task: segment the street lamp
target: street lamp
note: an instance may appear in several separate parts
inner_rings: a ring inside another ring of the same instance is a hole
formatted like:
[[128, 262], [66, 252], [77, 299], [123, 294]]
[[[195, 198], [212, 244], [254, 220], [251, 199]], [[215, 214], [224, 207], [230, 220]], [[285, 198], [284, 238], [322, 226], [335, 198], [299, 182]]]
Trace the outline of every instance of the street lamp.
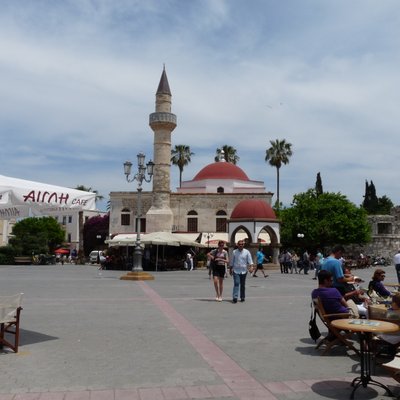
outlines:
[[140, 232], [141, 228], [140, 224], [141, 218], [141, 203], [142, 183], [143, 181], [150, 182], [152, 178], [153, 174], [154, 164], [151, 160], [145, 165], [145, 155], [142, 153], [138, 153], [137, 158], [138, 172], [130, 178], [132, 166], [132, 164], [129, 160], [124, 163], [124, 173], [126, 177], [127, 182], [132, 182], [136, 180], [138, 182], [137, 189], [137, 211], [135, 220], [137, 233], [135, 246], [134, 253], [133, 265], [132, 272], [139, 272], [143, 271], [142, 264], [142, 250], [140, 244]]
[[298, 233], [297, 236], [299, 239], [303, 239], [305, 235], [302, 233]]
[[203, 234], [207, 239], [207, 246], [208, 250], [210, 246], [209, 242], [211, 237], [212, 238], [214, 235], [214, 234], [210, 232], [206, 232]]

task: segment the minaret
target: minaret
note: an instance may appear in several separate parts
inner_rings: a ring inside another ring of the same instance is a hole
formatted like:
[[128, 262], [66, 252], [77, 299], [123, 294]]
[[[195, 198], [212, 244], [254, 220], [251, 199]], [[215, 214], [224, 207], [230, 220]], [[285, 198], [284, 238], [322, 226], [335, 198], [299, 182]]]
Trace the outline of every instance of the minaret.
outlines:
[[154, 146], [153, 155], [154, 159], [153, 194], [152, 205], [146, 215], [146, 232], [165, 231], [172, 231], [173, 215], [170, 206], [170, 170], [171, 148], [171, 134], [177, 125], [176, 120], [176, 116], [171, 111], [171, 94], [165, 69], [165, 65], [160, 80], [156, 95], [155, 112], [149, 115], [149, 124], [154, 133]]

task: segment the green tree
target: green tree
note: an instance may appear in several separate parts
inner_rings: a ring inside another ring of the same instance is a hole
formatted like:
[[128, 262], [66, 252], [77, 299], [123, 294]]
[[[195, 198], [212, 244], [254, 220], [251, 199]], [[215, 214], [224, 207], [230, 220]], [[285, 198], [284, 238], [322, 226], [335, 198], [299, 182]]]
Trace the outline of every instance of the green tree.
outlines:
[[366, 179], [365, 186], [365, 193], [363, 202], [362, 207], [366, 210], [368, 214], [382, 214], [380, 215], [390, 214], [391, 210], [394, 206], [393, 202], [386, 196], [378, 198], [374, 184], [371, 179], [370, 185]]
[[[370, 226], [367, 219], [367, 213], [363, 207], [358, 207], [348, 200], [345, 196], [340, 193], [332, 193], [328, 192], [318, 195], [314, 189], [310, 189], [306, 192], [297, 194], [293, 197], [293, 201], [291, 207], [280, 210], [278, 214], [281, 221], [281, 241], [285, 247], [298, 246], [302, 245], [312, 249], [321, 248], [335, 244], [349, 244], [356, 243], [361, 244], [368, 243], [371, 239]], [[303, 233], [304, 237], [301, 244], [297, 237], [297, 233]]]
[[95, 202], [100, 201], [104, 199], [104, 196], [100, 195], [99, 195], [97, 190], [94, 190], [90, 187], [86, 187], [83, 185], [78, 185], [74, 188], [77, 190], [79, 190], [83, 191], [96, 193]]
[[175, 145], [174, 149], [171, 150], [171, 163], [174, 165], [178, 166], [180, 174], [179, 175], [179, 187], [181, 187], [182, 181], [182, 175], [184, 167], [188, 165], [191, 161], [191, 156], [195, 155], [193, 154], [195, 153], [191, 152], [190, 146], [184, 145]]
[[318, 172], [317, 175], [315, 187], [316, 193], [318, 196], [323, 193], [322, 179], [321, 178], [320, 172]]
[[236, 165], [240, 158], [237, 154], [237, 150], [233, 147], [228, 145], [223, 145], [222, 148], [217, 148], [216, 150], [216, 154], [215, 159], [214, 157], [215, 162], [219, 162], [221, 160], [221, 156], [223, 156], [223, 159], [227, 162], [229, 162]]
[[383, 196], [378, 198], [378, 214], [382, 215], [386, 215], [390, 214], [391, 210], [394, 206], [393, 202], [385, 195]]
[[12, 230], [12, 235], [15, 235], [10, 240], [10, 244], [16, 251], [16, 255], [30, 255], [34, 252], [35, 254], [44, 253], [44, 254], [51, 253], [65, 241], [65, 232], [53, 217], [42, 217], [40, 218], [26, 218], [16, 223]]
[[293, 144], [286, 142], [286, 139], [281, 140], [277, 139], [274, 141], [270, 141], [271, 147], [266, 150], [265, 162], [268, 162], [272, 166], [276, 168], [277, 176], [277, 198], [276, 203], [278, 210], [280, 207], [279, 197], [280, 193], [279, 190], [280, 176], [279, 172], [282, 164], [288, 164], [289, 160], [293, 153], [291, 148]]

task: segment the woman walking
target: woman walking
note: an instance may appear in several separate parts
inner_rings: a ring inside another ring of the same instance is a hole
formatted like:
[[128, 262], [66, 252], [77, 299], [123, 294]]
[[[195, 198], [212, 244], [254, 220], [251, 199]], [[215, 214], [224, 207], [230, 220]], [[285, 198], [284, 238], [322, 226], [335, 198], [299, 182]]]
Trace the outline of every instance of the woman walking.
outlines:
[[218, 248], [208, 253], [208, 257], [210, 260], [210, 267], [212, 270], [214, 286], [216, 293], [216, 301], [222, 302], [223, 284], [224, 279], [227, 274], [226, 269], [229, 262], [228, 252], [224, 248], [224, 241], [218, 241]]

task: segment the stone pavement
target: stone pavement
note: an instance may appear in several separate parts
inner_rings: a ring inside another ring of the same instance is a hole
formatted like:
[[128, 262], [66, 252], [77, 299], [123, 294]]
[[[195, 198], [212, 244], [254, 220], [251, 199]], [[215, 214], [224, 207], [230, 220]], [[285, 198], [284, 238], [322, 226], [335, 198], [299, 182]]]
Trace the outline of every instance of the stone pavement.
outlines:
[[[306, 399], [347, 399], [351, 392], [350, 382], [359, 374], [358, 358], [340, 348], [323, 357], [307, 334], [310, 311], [310, 292], [317, 285], [310, 275], [283, 275], [278, 271], [271, 271], [269, 277], [247, 278], [246, 303], [231, 304], [232, 278], [225, 279], [224, 302], [216, 302], [212, 285], [205, 270], [162, 272], [154, 273], [155, 281], [137, 282], [119, 280], [121, 271], [102, 271], [102, 276], [94, 265], [78, 266], [66, 264], [47, 266], [0, 266], [0, 296], [24, 291], [20, 351], [16, 354], [0, 349], [0, 400], [144, 400], [209, 399], [232, 400], [263, 399], [267, 400]], [[355, 399], [389, 399], [381, 388], [373, 386], [356, 390]], [[400, 390], [386, 372], [378, 367], [376, 371], [376, 379], [388, 385], [399, 396]], [[387, 270], [387, 282], [396, 282], [394, 269], [391, 265]], [[368, 281], [374, 270], [370, 269], [355, 272]]]

